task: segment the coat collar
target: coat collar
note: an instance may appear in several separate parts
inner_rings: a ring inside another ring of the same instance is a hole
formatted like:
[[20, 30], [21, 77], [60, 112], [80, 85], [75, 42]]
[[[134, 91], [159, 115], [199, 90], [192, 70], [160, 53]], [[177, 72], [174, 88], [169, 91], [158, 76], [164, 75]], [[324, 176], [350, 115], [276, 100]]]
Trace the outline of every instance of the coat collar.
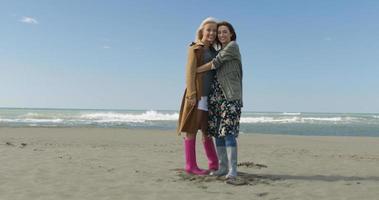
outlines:
[[205, 46], [201, 41], [196, 41], [198, 42], [193, 42], [189, 45], [192, 46], [193, 46], [194, 49], [199, 49]]

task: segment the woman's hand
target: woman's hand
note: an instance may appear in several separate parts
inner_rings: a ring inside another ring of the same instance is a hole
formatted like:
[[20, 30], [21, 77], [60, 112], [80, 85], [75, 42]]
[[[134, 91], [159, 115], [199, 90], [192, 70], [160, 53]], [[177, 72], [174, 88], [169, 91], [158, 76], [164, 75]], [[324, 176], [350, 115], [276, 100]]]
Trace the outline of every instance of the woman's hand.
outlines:
[[187, 98], [187, 101], [190, 106], [195, 106], [196, 105], [196, 101], [195, 97], [191, 97]]
[[205, 72], [211, 70], [212, 63], [210, 62], [207, 63], [203, 65], [202, 65], [196, 69], [196, 72], [199, 73]]

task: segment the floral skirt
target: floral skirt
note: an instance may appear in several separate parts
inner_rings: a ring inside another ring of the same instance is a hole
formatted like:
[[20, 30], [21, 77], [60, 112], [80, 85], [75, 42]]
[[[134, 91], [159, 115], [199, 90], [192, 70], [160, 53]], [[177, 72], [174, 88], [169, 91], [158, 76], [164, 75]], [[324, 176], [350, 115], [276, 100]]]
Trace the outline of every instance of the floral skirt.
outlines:
[[208, 108], [209, 112], [208, 131], [212, 136], [217, 137], [223, 137], [229, 134], [233, 134], [236, 138], [239, 133], [239, 129], [242, 103], [241, 100], [236, 100], [228, 101], [223, 93], [222, 89], [220, 84], [215, 75], [215, 77], [211, 86], [211, 90], [209, 96]]

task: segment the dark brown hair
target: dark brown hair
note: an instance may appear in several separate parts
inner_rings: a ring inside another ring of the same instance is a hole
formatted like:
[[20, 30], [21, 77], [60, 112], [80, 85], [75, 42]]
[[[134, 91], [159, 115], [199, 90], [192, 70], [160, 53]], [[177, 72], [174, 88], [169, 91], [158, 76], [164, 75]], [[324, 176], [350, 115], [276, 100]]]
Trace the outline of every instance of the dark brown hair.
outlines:
[[226, 21], [222, 21], [222, 22], [217, 23], [217, 28], [221, 27], [219, 26], [224, 26], [228, 27], [229, 30], [232, 35], [231, 37], [231, 41], [235, 41], [237, 38], [237, 36], [235, 31], [233, 27], [230, 23]]

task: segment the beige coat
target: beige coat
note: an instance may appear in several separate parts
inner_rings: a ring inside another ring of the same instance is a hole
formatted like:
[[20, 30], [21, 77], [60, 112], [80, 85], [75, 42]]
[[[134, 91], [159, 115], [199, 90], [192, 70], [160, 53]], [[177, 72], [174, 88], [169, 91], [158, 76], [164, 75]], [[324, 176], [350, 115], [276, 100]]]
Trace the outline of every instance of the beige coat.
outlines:
[[196, 69], [203, 64], [203, 49], [204, 45], [199, 42], [196, 43], [192, 43], [188, 51], [188, 59], [186, 67], [186, 89], [185, 89], [181, 105], [178, 122], [177, 131], [179, 135], [183, 132], [190, 133], [196, 133], [199, 128], [197, 121], [197, 104], [191, 107], [188, 103], [187, 98], [195, 96], [197, 101], [201, 98], [202, 90], [202, 81], [203, 73], [196, 73]]

